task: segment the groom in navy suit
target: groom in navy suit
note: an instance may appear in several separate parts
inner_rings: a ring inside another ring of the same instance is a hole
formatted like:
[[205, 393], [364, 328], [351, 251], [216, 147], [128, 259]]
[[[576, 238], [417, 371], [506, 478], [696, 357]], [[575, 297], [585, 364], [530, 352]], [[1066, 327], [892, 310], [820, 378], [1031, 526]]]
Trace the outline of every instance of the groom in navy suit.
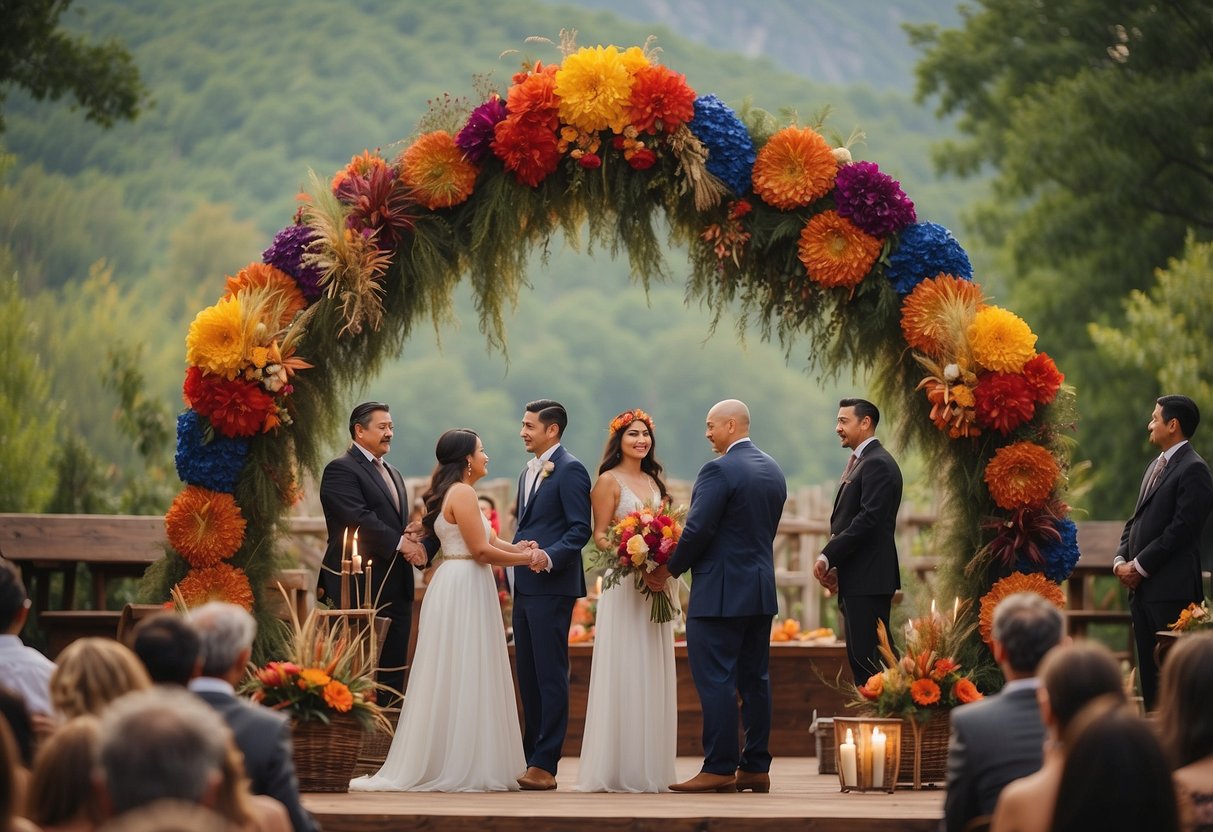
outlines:
[[[690, 509], [681, 538], [669, 563], [645, 576], [650, 589], [661, 591], [668, 576], [690, 571], [693, 577], [687, 620], [687, 652], [703, 715], [704, 764], [700, 773], [690, 780], [669, 786], [678, 792], [739, 791], [769, 792], [771, 756], [768, 749], [772, 704], [768, 670], [771, 620], [777, 611], [773, 542], [787, 496], [786, 480], [778, 464], [749, 440], [749, 409], [739, 400], [725, 400], [712, 407], [706, 418], [706, 436], [719, 457], [703, 465], [694, 484]], [[744, 750], [738, 748], [738, 695], [745, 732]]]
[[537, 400], [526, 405], [520, 435], [527, 450], [534, 455], [520, 477], [516, 507], [517, 525], [514, 542], [535, 541], [547, 561], [547, 568], [515, 571], [512, 580], [514, 594], [513, 625], [518, 685], [524, 712], [523, 745], [528, 767], [517, 783], [526, 790], [556, 789], [555, 775], [567, 729], [569, 710], [569, 673], [568, 634], [575, 600], [586, 593], [581, 551], [591, 535], [590, 480], [585, 466], [559, 443], [569, 420], [563, 406], [552, 400]]

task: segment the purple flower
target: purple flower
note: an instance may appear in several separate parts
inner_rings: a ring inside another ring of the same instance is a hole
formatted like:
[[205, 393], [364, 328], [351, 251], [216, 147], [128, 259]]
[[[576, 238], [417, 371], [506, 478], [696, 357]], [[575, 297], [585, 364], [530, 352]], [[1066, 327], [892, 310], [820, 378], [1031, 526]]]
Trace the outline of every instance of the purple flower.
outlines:
[[474, 163], [480, 163], [491, 150], [495, 125], [507, 116], [505, 103], [495, 95], [473, 110], [464, 126], [455, 137], [456, 144], [464, 153], [467, 159]]
[[838, 213], [848, 219], [865, 232], [877, 238], [883, 238], [898, 231], [917, 220], [913, 202], [904, 193], [899, 182], [881, 171], [875, 162], [861, 161], [840, 167], [837, 174], [835, 199]]
[[276, 234], [272, 243], [262, 254], [264, 263], [275, 267], [294, 278], [307, 301], [311, 304], [322, 296], [318, 271], [313, 267], [301, 265], [302, 256], [314, 237], [312, 229], [304, 225], [292, 225], [283, 229]]

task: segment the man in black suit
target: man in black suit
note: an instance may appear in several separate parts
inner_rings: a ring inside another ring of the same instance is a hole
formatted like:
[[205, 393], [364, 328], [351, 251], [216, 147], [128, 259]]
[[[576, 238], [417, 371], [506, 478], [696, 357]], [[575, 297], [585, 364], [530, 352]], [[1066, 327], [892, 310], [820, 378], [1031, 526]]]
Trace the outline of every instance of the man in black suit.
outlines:
[[902, 476], [896, 461], [874, 436], [880, 417], [878, 407], [862, 398], [841, 399], [836, 430], [843, 446], [853, 450], [840, 482], [831, 516], [831, 536], [814, 565], [814, 575], [829, 590], [837, 593], [844, 621], [847, 653], [855, 684], [863, 685], [871, 675], [880, 672], [876, 621], [882, 621], [888, 632], [892, 597], [901, 584], [895, 538], [896, 520], [902, 496]]
[[955, 708], [951, 714], [951, 734], [948, 751], [947, 784], [944, 821], [941, 827], [946, 832], [961, 832], [973, 818], [992, 815], [1001, 790], [1013, 780], [1026, 776], [1041, 768], [1045, 730], [1037, 700], [1039, 681], [1036, 673], [1043, 656], [1061, 641], [1064, 623], [1061, 611], [1036, 593], [1016, 593], [1005, 598], [994, 610], [991, 650], [1007, 682], [998, 695]]
[[297, 778], [294, 765], [290, 724], [283, 714], [254, 704], [236, 695], [234, 686], [244, 678], [256, 632], [256, 622], [248, 612], [236, 605], [219, 602], [209, 602], [191, 611], [189, 620], [200, 638], [201, 675], [189, 681], [188, 688], [216, 711], [228, 725], [244, 758], [244, 766], [253, 793], [267, 795], [282, 803], [288, 811], [295, 832], [311, 832], [320, 828], [315, 820], [301, 805]]
[[[334, 606], [340, 605], [341, 567], [344, 546], [351, 555], [353, 532], [358, 531], [358, 553], [364, 566], [373, 562], [371, 600], [390, 621], [380, 655], [379, 683], [403, 694], [411, 629], [414, 588], [413, 566], [425, 566], [438, 549], [437, 537], [427, 537], [424, 546], [405, 532], [410, 503], [401, 473], [382, 459], [389, 451], [394, 428], [388, 405], [377, 402], [364, 402], [353, 409], [349, 423], [352, 446], [324, 468], [320, 488], [320, 498], [326, 521], [328, 539], [316, 596]], [[351, 581], [351, 606], [364, 606], [362, 575]]]
[[1199, 551], [1202, 532], [1213, 503], [1213, 480], [1208, 466], [1189, 442], [1198, 427], [1200, 416], [1196, 404], [1184, 395], [1168, 395], [1158, 398], [1148, 426], [1150, 442], [1159, 447], [1161, 454], [1145, 471], [1135, 510], [1125, 526], [1112, 569], [1129, 591], [1129, 603], [1137, 650], [1138, 675], [1146, 708], [1153, 709], [1156, 698], [1158, 669], [1154, 659], [1155, 632], [1166, 629], [1191, 602], [1199, 602], [1203, 596]]

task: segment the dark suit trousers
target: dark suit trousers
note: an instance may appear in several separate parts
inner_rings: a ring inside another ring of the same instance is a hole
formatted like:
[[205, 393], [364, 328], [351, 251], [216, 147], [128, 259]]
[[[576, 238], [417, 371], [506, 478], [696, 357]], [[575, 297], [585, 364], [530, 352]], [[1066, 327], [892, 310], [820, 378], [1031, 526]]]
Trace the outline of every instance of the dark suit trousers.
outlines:
[[[704, 771], [731, 776], [738, 768], [751, 772], [769, 772], [771, 760], [768, 745], [771, 725], [772, 703], [768, 669], [769, 663], [771, 615], [740, 617], [692, 617], [687, 619], [687, 648], [693, 677], [703, 712]], [[738, 694], [741, 699], [740, 718], [745, 731], [744, 749], [738, 752]]]
[[890, 625], [891, 595], [840, 595], [839, 605], [844, 617], [846, 630], [845, 636], [848, 658], [855, 684], [860, 687], [865, 684], [870, 676], [882, 671], [883, 665], [879, 657], [876, 621], [883, 621], [888, 633]]
[[1175, 621], [1188, 602], [1181, 600], [1148, 602], [1141, 600], [1138, 593], [1134, 593], [1129, 604], [1137, 652], [1137, 666], [1144, 704], [1147, 709], [1153, 709], [1156, 703], [1158, 684], [1158, 667], [1155, 661], [1156, 632], [1167, 628], [1170, 623]]
[[516, 668], [519, 691], [524, 713], [523, 746], [527, 764], [556, 774], [567, 730], [569, 714], [569, 673], [568, 634], [575, 599], [571, 596], [527, 595], [515, 593], [513, 618]]

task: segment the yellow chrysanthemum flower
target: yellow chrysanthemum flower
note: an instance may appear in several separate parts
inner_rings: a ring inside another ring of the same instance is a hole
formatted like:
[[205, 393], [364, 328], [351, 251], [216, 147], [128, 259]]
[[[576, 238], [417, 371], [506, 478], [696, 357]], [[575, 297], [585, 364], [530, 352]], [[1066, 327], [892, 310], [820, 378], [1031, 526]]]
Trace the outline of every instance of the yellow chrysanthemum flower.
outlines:
[[637, 46], [632, 46], [627, 49], [621, 54], [620, 59], [630, 74], [634, 74], [641, 69], [650, 65], [650, 61], [641, 48]]
[[561, 120], [585, 132], [595, 132], [608, 128], [621, 133], [626, 125], [626, 113], [630, 100], [633, 75], [616, 46], [584, 47], [566, 58], [555, 76], [555, 91], [560, 100], [558, 113]]
[[205, 371], [232, 380], [238, 376], [245, 362], [245, 356], [251, 341], [251, 334], [242, 314], [242, 305], [239, 297], [221, 299], [218, 303], [199, 312], [190, 326], [187, 338], [187, 362]]
[[1002, 307], [990, 306], [977, 312], [967, 333], [974, 358], [983, 367], [990, 370], [1011, 373], [1020, 373], [1025, 363], [1036, 356], [1035, 345], [1037, 337], [1020, 317]]

